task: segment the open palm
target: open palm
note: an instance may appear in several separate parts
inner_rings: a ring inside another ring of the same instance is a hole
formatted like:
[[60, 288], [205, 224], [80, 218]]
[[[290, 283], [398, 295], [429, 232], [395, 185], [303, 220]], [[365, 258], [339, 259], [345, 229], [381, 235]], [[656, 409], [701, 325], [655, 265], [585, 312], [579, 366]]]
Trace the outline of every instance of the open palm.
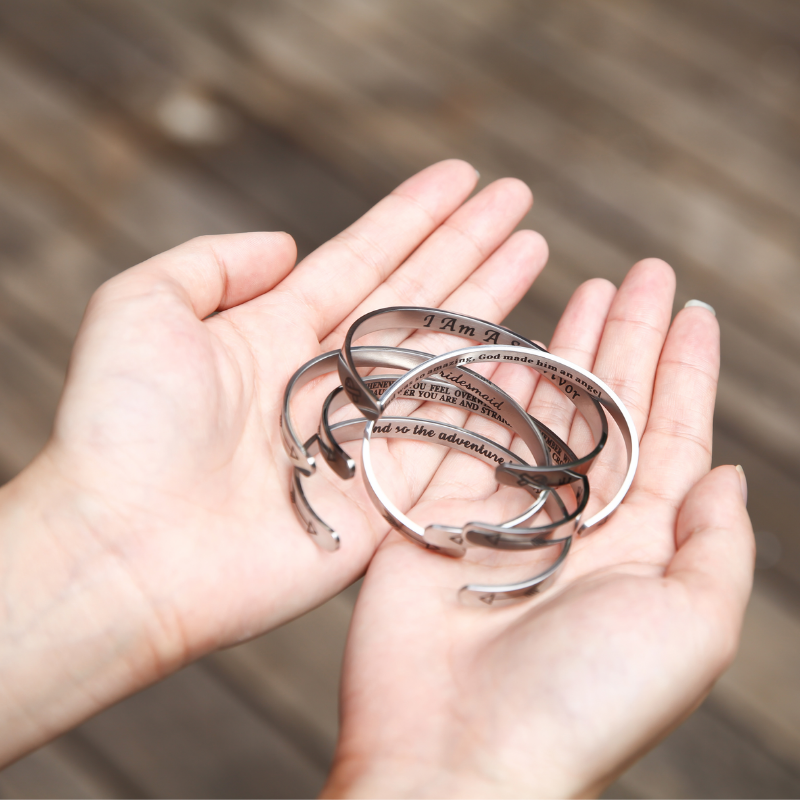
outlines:
[[[466, 201], [476, 182], [475, 170], [461, 161], [439, 163], [408, 180], [351, 227], [294, 267], [294, 244], [286, 234], [246, 234], [199, 239], [153, 258], [107, 282], [92, 299], [76, 344], [52, 439], [34, 468], [56, 476], [76, 495], [81, 534], [69, 547], [85, 563], [102, 561], [110, 588], [103, 602], [143, 628], [156, 668], [137, 680], [145, 682], [207, 651], [261, 633], [325, 601], [361, 575], [387, 530], [386, 522], [369, 510], [359, 480], [346, 487], [360, 509], [337, 554], [321, 552], [298, 522], [289, 500], [289, 466], [279, 435], [280, 403], [288, 378], [304, 361], [340, 345], [349, 322], [370, 309], [396, 304], [444, 305], [498, 322], [520, 298], [546, 261], [546, 246], [538, 234], [512, 231], [531, 204], [529, 189], [516, 180], [498, 181]], [[298, 427], [305, 436], [315, 430], [322, 399], [338, 377], [303, 390], [293, 405]], [[418, 336], [407, 344], [425, 345]], [[408, 335], [395, 332], [395, 343]]]
[[[343, 727], [327, 793], [366, 796], [567, 796], [595, 793], [694, 709], [734, 655], [751, 581], [754, 547], [739, 474], [732, 466], [710, 472], [712, 419], [718, 368], [718, 327], [712, 314], [698, 307], [681, 311], [670, 327], [675, 276], [664, 263], [650, 260], [636, 265], [618, 291], [601, 280], [581, 286], [566, 309], [549, 349], [592, 370], [618, 393], [633, 415], [642, 442], [638, 475], [625, 501], [606, 524], [577, 542], [553, 586], [533, 599], [503, 608], [475, 609], [458, 605], [454, 589], [465, 582], [500, 583], [534, 571], [531, 554], [509, 557], [478, 549], [458, 561], [425, 552], [392, 533], [372, 561], [358, 600], [347, 649], [342, 696]], [[462, 454], [449, 454], [417, 505], [417, 514], [433, 513], [449, 497], [469, 520], [481, 510], [468, 501], [478, 493], [503, 507], [511, 502], [512, 489], [497, 490], [485, 468]], [[588, 450], [587, 428], [553, 387], [505, 364], [492, 377], [580, 452]], [[613, 495], [621, 479], [621, 453], [612, 444], [589, 473], [595, 507]], [[470, 428], [490, 424], [473, 418]]]

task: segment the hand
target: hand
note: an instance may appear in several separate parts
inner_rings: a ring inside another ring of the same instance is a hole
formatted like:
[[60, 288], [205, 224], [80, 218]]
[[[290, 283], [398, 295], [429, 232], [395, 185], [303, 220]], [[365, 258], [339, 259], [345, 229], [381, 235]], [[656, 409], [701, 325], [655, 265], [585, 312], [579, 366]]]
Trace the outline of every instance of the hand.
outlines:
[[[342, 694], [342, 731], [327, 796], [568, 796], [594, 794], [688, 715], [700, 702], [734, 655], [751, 583], [755, 544], [745, 506], [746, 485], [732, 466], [710, 471], [712, 419], [719, 363], [718, 326], [712, 313], [697, 307], [681, 311], [670, 326], [675, 276], [665, 263], [649, 259], [635, 266], [618, 291], [605, 281], [589, 281], [574, 294], [555, 333], [550, 350], [591, 369], [620, 395], [632, 413], [641, 438], [641, 458], [635, 482], [625, 501], [604, 526], [577, 541], [554, 585], [539, 596], [513, 606], [482, 610], [457, 605], [455, 589], [466, 582], [499, 583], [533, 573], [530, 554], [512, 556], [476, 549], [463, 562], [424, 552], [395, 534], [388, 536], [371, 563], [358, 600], [346, 652]], [[510, 504], [512, 488], [497, 489], [490, 473], [466, 455], [450, 454], [416, 506], [417, 514], [448, 499], [464, 506], [463, 519], [476, 519], [475, 495], [501, 509]], [[558, 433], [580, 454], [589, 450], [586, 426], [549, 382], [534, 383], [521, 367], [502, 366], [492, 377]], [[594, 509], [611, 497], [622, 480], [620, 449], [594, 465], [590, 474]], [[475, 419], [470, 427], [489, 425]]]
[[[51, 441], [33, 464], [0, 492], [0, 523], [4, 605], [0, 641], [0, 729], [16, 732], [0, 738], [0, 762], [11, 759], [114, 701], [211, 650], [255, 636], [327, 600], [361, 575], [386, 532], [386, 523], [371, 509], [358, 517], [335, 555], [320, 551], [297, 520], [289, 500], [289, 464], [281, 444], [279, 417], [284, 387], [292, 373], [308, 359], [339, 346], [351, 321], [371, 309], [397, 304], [441, 305], [499, 322], [518, 301], [546, 261], [546, 245], [537, 233], [512, 232], [531, 204], [530, 191], [517, 180], [497, 181], [466, 202], [477, 181], [473, 168], [461, 161], [440, 162], [408, 180], [346, 231], [318, 249], [293, 269], [295, 245], [285, 233], [260, 233], [198, 238], [110, 279], [91, 299], [74, 350]], [[333, 376], [299, 395], [293, 409], [305, 436], [314, 431], [323, 397], [339, 380]], [[345, 494], [366, 509], [368, 503], [360, 481], [351, 481]], [[419, 335], [407, 343], [425, 346]]]

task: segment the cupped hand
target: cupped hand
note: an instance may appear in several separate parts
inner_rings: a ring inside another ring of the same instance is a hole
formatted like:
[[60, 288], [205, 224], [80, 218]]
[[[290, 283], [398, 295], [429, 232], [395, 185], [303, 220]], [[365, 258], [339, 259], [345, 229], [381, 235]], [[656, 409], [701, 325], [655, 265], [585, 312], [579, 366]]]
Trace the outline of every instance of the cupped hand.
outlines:
[[[635, 265], [618, 291], [605, 281], [589, 281], [574, 294], [549, 345], [553, 352], [590, 369], [614, 389], [632, 413], [641, 441], [640, 467], [627, 498], [606, 524], [577, 541], [552, 587], [529, 600], [508, 607], [479, 609], [459, 605], [454, 590], [466, 582], [503, 583], [535, 572], [536, 557], [471, 550], [466, 560], [451, 559], [422, 550], [393, 533], [387, 537], [372, 561], [358, 600], [347, 647], [342, 693], [342, 732], [327, 792], [330, 796], [570, 796], [596, 793], [693, 710], [734, 655], [751, 584], [754, 550], [743, 476], [731, 466], [710, 471], [712, 420], [719, 362], [718, 325], [709, 310], [693, 307], [680, 311], [670, 326], [675, 276], [665, 263], [650, 259]], [[497, 512], [510, 507], [515, 489], [497, 487], [484, 467], [465, 455], [451, 453], [417, 503], [415, 513], [430, 516], [445, 503], [465, 521], [491, 505]], [[502, 365], [492, 377], [581, 453], [591, 448], [587, 425], [549, 382], [538, 382], [520, 366]], [[618, 435], [589, 473], [595, 510], [615, 493], [625, 469]], [[483, 428], [491, 423], [472, 417], [468, 427]]]
[[[0, 494], [6, 637], [0, 644], [0, 722], [18, 729], [0, 750], [0, 760], [22, 752], [115, 700], [211, 650], [255, 636], [320, 604], [360, 577], [388, 529], [369, 505], [359, 480], [336, 490], [335, 496], [354, 499], [355, 519], [336, 554], [320, 551], [296, 517], [289, 498], [290, 465], [282, 446], [278, 423], [284, 387], [296, 368], [319, 353], [338, 348], [350, 323], [368, 310], [393, 305], [444, 306], [499, 322], [515, 304], [547, 261], [546, 244], [536, 233], [512, 232], [532, 203], [529, 190], [517, 180], [498, 180], [468, 200], [478, 177], [465, 162], [447, 160], [411, 177], [349, 228], [296, 265], [292, 238], [279, 232], [203, 237], [152, 258], [110, 280], [93, 295], [76, 342], [52, 436], [41, 456]], [[324, 395], [339, 382], [335, 375], [300, 392], [292, 408], [302, 436], [313, 434]], [[385, 343], [401, 343], [409, 331], [395, 331], [380, 339]], [[406, 344], [425, 348], [425, 337], [415, 336]]]

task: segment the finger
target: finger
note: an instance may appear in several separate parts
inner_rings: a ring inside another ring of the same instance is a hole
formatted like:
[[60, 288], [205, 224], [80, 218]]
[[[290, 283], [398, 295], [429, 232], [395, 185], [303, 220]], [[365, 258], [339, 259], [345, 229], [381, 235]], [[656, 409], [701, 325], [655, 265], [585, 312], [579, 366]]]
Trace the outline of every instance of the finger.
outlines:
[[190, 308], [200, 320], [213, 312], [239, 305], [270, 290], [290, 272], [296, 257], [296, 246], [290, 235], [280, 232], [253, 232], [199, 237], [158, 255], [122, 273], [109, 281], [103, 288], [103, 295], [114, 297], [153, 291], [156, 287], [165, 287]]
[[678, 515], [676, 533], [677, 551], [667, 569], [666, 577], [681, 583], [687, 590], [692, 607], [705, 612], [711, 623], [708, 628], [714, 636], [719, 636], [722, 667], [734, 656], [744, 611], [751, 591], [755, 556], [755, 541], [745, 502], [746, 484], [742, 474], [729, 465], [714, 470], [701, 479], [688, 493]]
[[672, 324], [659, 361], [651, 410], [641, 443], [639, 468], [631, 492], [631, 501], [636, 502], [640, 495], [648, 503], [655, 497], [664, 500], [678, 510], [689, 489], [710, 469], [711, 459], [713, 414], [719, 371], [719, 327], [715, 316], [706, 309], [695, 307], [682, 310]]
[[[506, 241], [476, 270], [441, 300], [438, 307], [499, 323], [504, 319], [519, 302], [543, 269], [548, 259], [548, 247], [541, 234], [527, 229], [515, 233]], [[471, 345], [461, 337], [429, 332], [417, 332], [403, 340], [403, 347], [435, 353]]]
[[669, 327], [675, 288], [675, 275], [670, 266], [658, 259], [646, 259], [639, 262], [629, 271], [618, 291], [611, 306], [598, 352], [592, 371], [613, 389], [630, 411], [640, 437], [649, 413], [657, 364]]
[[[603, 279], [593, 279], [579, 286], [570, 299], [557, 325], [549, 347], [551, 352], [589, 370], [593, 366], [609, 312], [617, 291], [613, 284]], [[564, 438], [568, 437], [575, 412], [575, 406], [566, 396], [548, 381], [538, 381], [528, 412], [543, 422]], [[584, 426], [583, 437], [588, 433], [588, 426]]]
[[410, 254], [464, 202], [477, 183], [477, 173], [468, 163], [450, 159], [431, 166], [407, 180], [347, 229], [309, 255], [276, 289], [278, 299], [303, 312], [313, 326], [320, 342], [408, 258]]
[[[363, 301], [332, 333], [323, 345], [335, 347], [339, 345], [352, 321], [374, 309], [402, 305], [430, 306], [437, 307], [458, 287], [504, 242], [531, 207], [532, 197], [530, 189], [517, 179], [503, 179], [492, 183], [458, 209], [382, 284]], [[490, 298], [497, 294], [491, 290]]]

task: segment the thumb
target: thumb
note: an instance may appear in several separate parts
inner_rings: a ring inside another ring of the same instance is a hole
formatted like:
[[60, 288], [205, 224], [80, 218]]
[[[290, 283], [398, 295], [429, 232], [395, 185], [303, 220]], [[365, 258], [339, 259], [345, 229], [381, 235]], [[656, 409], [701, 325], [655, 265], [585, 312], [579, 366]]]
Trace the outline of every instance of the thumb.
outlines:
[[708, 473], [688, 493], [678, 515], [676, 534], [677, 551], [667, 569], [666, 577], [683, 583], [699, 610], [705, 611], [713, 622], [713, 629], [720, 633], [726, 643], [726, 655], [732, 659], [738, 639], [741, 623], [751, 590], [755, 557], [755, 543], [751, 523], [746, 508], [746, 484], [743, 473], [731, 466], [722, 466]]
[[296, 246], [291, 236], [282, 232], [253, 232], [198, 237], [175, 247], [123, 272], [106, 282], [99, 293], [104, 297], [125, 299], [165, 288], [182, 303], [190, 307], [196, 317], [201, 320], [215, 311], [234, 307], [269, 291], [291, 271], [296, 257]]

